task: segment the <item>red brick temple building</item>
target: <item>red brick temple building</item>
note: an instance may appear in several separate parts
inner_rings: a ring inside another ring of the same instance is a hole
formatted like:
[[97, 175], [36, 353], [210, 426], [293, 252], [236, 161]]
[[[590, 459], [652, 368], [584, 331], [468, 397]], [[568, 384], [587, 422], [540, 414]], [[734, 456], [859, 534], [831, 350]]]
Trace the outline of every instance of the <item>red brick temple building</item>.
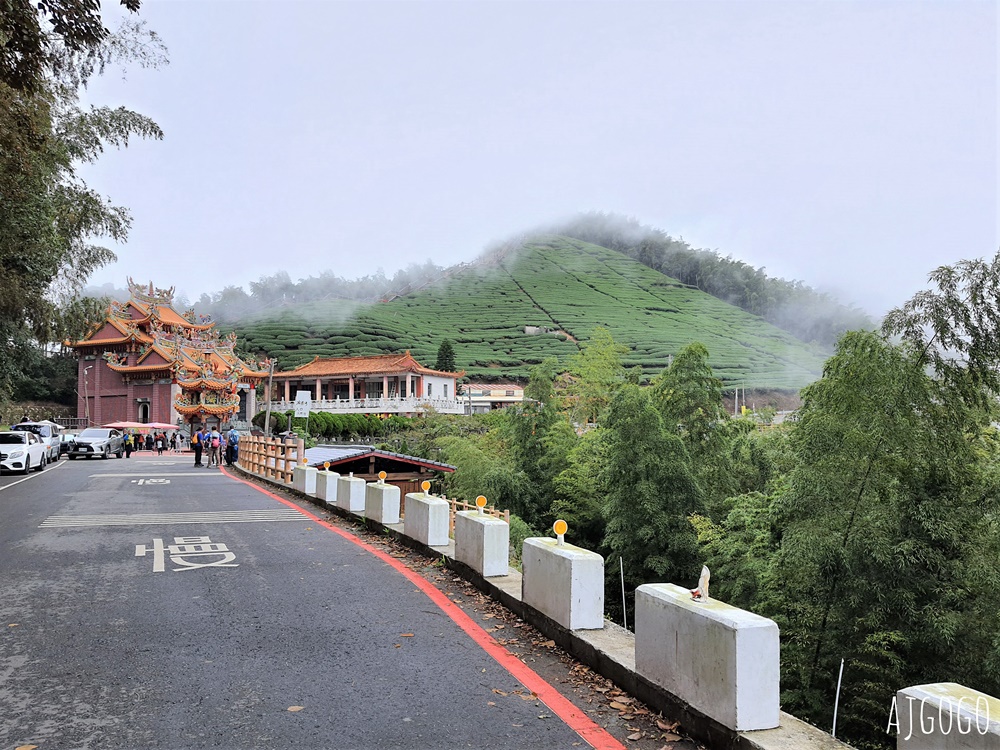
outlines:
[[268, 374], [269, 363], [246, 363], [235, 353], [236, 333], [221, 338], [213, 322], [197, 317], [192, 309], [181, 314], [172, 309], [174, 288], [160, 289], [139, 285], [128, 279], [131, 298], [127, 303], [112, 302], [105, 319], [80, 341], [66, 343], [78, 352], [78, 416], [91, 424], [107, 424], [113, 422], [168, 423], [187, 430], [196, 425], [247, 424], [256, 411], [256, 387]]

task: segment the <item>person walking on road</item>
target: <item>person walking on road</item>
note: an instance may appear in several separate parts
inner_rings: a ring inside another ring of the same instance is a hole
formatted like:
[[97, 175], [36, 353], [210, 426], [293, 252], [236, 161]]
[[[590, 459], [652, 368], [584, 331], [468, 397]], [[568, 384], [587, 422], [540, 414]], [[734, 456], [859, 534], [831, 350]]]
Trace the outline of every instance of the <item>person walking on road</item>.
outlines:
[[221, 441], [221, 436], [216, 427], [213, 427], [209, 436], [210, 444], [210, 451], [209, 466], [219, 466], [219, 449]]
[[228, 432], [227, 449], [227, 453], [226, 460], [228, 465], [232, 465], [238, 461], [238, 448], [239, 434], [235, 427]]
[[125, 435], [124, 446], [125, 454], [126, 458], [130, 458], [132, 452], [134, 448], [134, 438], [132, 432]]
[[194, 453], [194, 466], [198, 467], [202, 466], [202, 459], [203, 445], [199, 429], [194, 431], [191, 436], [191, 442]]

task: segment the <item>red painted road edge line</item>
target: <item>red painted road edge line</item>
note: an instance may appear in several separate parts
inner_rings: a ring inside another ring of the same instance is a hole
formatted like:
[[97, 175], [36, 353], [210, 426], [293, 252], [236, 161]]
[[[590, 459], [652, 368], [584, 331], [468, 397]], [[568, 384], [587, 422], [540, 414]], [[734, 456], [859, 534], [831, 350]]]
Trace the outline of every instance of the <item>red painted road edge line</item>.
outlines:
[[298, 511], [321, 526], [339, 535], [377, 557], [413, 583], [482, 648], [523, 685], [537, 695], [540, 700], [574, 731], [597, 750], [625, 750], [623, 745], [574, 705], [515, 655], [503, 647], [467, 614], [427, 580], [413, 572], [395, 558], [325, 521], [299, 506], [220, 467], [222, 473]]

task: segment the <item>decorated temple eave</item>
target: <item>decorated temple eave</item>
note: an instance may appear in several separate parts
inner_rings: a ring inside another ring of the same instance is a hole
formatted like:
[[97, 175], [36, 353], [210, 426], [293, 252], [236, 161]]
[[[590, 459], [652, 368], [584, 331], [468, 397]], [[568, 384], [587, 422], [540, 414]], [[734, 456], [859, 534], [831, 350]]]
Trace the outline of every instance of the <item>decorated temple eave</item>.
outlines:
[[134, 343], [143, 344], [151, 344], [153, 339], [139, 332], [138, 333], [126, 335], [120, 338], [113, 339], [85, 340], [77, 342], [65, 342], [67, 346], [80, 349], [87, 348], [99, 348], [111, 345], [126, 345]]
[[196, 404], [184, 406], [175, 403], [174, 407], [178, 413], [187, 416], [199, 415], [228, 416], [236, 413], [238, 406]]
[[108, 368], [116, 372], [124, 374], [135, 373], [141, 373], [145, 374], [160, 371], [170, 373], [170, 365], [165, 363], [161, 364], [144, 366], [117, 365], [111, 362], [107, 363]]
[[224, 390], [232, 390], [235, 382], [229, 379], [223, 380], [218, 380], [199, 378], [189, 380], [178, 377], [176, 381], [182, 388], [191, 389]]

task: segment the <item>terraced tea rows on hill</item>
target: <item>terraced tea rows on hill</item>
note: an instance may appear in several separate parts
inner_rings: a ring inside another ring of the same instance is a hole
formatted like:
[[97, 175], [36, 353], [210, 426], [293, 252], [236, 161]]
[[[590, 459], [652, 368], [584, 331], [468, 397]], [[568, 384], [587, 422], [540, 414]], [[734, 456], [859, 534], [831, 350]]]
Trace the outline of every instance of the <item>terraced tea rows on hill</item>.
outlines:
[[[503, 259], [498, 267], [471, 269], [439, 285], [391, 302], [362, 307], [346, 321], [347, 305], [335, 302], [287, 309], [275, 318], [236, 327], [246, 349], [276, 354], [282, 370], [291, 368], [318, 356], [350, 356], [411, 350], [420, 361], [432, 366], [441, 340], [448, 338], [454, 342], [457, 364], [474, 377], [526, 377], [530, 366], [554, 355], [564, 363], [579, 350], [576, 341], [587, 339], [597, 324], [608, 327], [616, 339], [630, 347], [627, 365], [639, 365], [650, 375], [660, 372], [679, 348], [697, 339], [708, 347], [714, 369], [724, 381], [768, 388], [799, 388], [819, 376], [823, 355], [764, 321], [609, 250], [560, 236], [533, 242]], [[524, 326], [542, 326], [559, 330], [563, 334], [528, 335]]]

